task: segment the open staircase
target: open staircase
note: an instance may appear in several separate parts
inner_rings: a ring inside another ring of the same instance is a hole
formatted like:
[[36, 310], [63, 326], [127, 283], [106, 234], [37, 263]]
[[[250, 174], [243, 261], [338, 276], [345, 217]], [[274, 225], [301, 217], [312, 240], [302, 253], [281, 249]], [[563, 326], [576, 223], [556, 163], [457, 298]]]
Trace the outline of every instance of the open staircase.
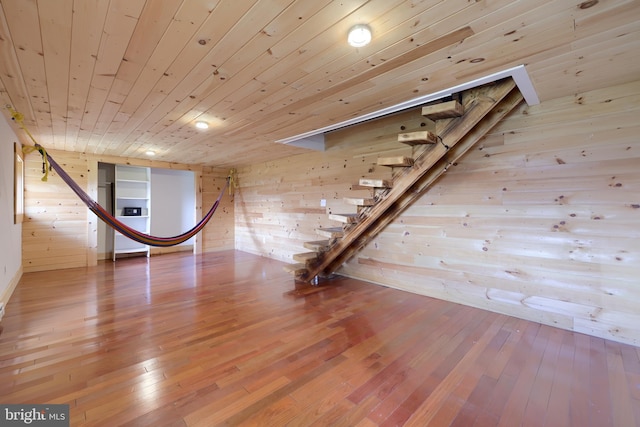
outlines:
[[363, 247], [415, 200], [442, 174], [493, 127], [524, 99], [511, 78], [460, 93], [459, 99], [423, 107], [422, 112], [426, 122], [421, 131], [398, 134], [398, 142], [411, 145], [413, 153], [411, 157], [400, 156], [378, 159], [378, 165], [394, 167], [393, 179], [364, 178], [359, 181], [360, 186], [371, 188], [372, 196], [368, 198], [346, 198], [345, 202], [358, 206], [358, 214], [329, 214], [329, 219], [338, 222], [338, 226], [316, 230], [323, 240], [307, 242], [303, 245], [310, 251], [293, 255], [295, 263], [284, 268], [295, 276], [296, 281], [318, 284], [318, 277], [329, 276]]

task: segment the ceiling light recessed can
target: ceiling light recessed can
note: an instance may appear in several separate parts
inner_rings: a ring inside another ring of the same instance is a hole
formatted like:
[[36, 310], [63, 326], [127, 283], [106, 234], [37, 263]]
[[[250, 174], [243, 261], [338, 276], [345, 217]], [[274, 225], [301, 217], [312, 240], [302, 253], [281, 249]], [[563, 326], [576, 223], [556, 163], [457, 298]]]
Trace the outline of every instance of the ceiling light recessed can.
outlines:
[[197, 121], [195, 124], [195, 126], [199, 129], [208, 129], [209, 126], [207, 122], [203, 121]]
[[371, 30], [368, 25], [363, 24], [359, 24], [352, 27], [349, 31], [348, 38], [348, 42], [351, 46], [356, 47], [361, 47], [365, 46], [371, 42], [372, 36]]

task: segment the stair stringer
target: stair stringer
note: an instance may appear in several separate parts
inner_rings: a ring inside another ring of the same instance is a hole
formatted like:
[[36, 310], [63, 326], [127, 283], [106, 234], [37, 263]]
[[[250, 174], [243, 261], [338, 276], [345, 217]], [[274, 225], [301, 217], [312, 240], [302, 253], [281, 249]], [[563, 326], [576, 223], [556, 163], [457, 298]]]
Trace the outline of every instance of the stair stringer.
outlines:
[[439, 137], [440, 143], [434, 145], [417, 158], [413, 166], [403, 171], [394, 177], [393, 186], [374, 205], [363, 210], [358, 223], [345, 227], [344, 235], [333, 243], [329, 249], [320, 253], [317, 261], [307, 266], [307, 271], [297, 276], [296, 281], [310, 282], [318, 275], [330, 275], [368, 243], [422, 194], [441, 175], [491, 129], [522, 101], [523, 97], [517, 88], [513, 80], [509, 78], [488, 86], [475, 89], [479, 93], [465, 106], [465, 113], [461, 117], [449, 119]]

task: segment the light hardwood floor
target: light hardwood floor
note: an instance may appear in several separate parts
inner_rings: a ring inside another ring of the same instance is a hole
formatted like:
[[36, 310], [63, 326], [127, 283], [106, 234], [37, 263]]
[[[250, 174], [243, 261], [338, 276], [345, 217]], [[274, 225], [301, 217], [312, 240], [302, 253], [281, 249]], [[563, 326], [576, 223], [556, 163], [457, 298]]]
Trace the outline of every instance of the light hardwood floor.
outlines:
[[72, 425], [191, 426], [241, 425], [270, 426], [519, 426], [640, 426], [640, 349], [505, 316], [345, 278], [335, 278], [325, 290], [298, 297], [287, 294], [295, 283], [282, 269], [283, 263], [236, 251], [201, 255], [175, 254], [102, 263], [95, 267], [25, 274], [9, 302], [0, 337], [0, 403], [69, 403]]

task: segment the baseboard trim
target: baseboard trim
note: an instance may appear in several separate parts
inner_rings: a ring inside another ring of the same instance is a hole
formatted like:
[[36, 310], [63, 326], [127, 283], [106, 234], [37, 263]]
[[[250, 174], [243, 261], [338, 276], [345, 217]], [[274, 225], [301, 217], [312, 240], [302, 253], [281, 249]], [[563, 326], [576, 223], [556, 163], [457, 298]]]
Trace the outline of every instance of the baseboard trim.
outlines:
[[23, 274], [22, 264], [16, 273], [9, 283], [9, 286], [4, 290], [0, 296], [0, 305], [4, 308], [0, 313], [0, 320], [2, 319], [2, 315], [6, 313], [6, 309], [7, 305], [21, 278]]

